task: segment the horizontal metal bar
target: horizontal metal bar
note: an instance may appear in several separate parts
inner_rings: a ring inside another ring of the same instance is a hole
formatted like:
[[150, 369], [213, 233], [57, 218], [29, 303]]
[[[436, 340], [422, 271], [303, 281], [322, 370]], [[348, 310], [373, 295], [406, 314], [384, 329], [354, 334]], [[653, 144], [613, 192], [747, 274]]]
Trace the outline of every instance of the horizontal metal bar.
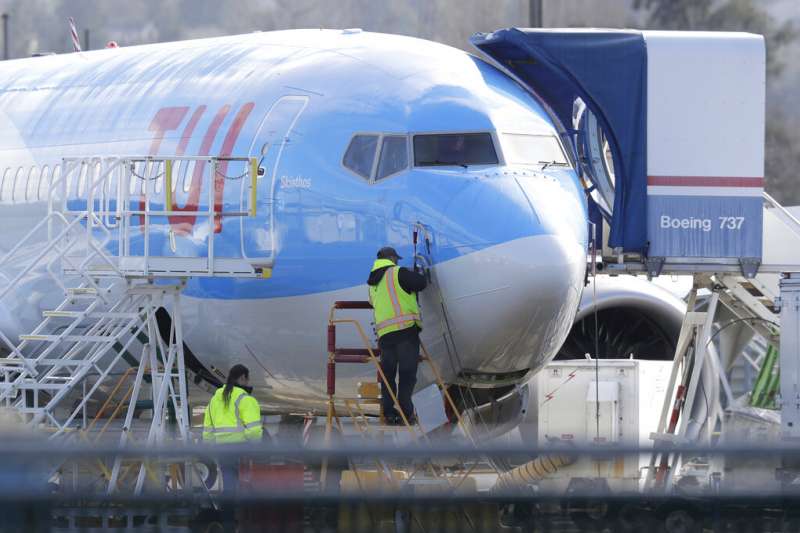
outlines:
[[248, 443], [219, 446], [210, 443], [149, 445], [138, 443], [123, 447], [99, 444], [88, 445], [44, 442], [33, 438], [23, 441], [0, 441], [0, 455], [14, 453], [24, 456], [40, 457], [47, 453], [73, 458], [112, 456], [138, 458], [157, 458], [163, 456], [234, 458], [242, 456], [262, 457], [279, 456], [304, 458], [308, 459], [330, 457], [346, 458], [350, 456], [371, 457], [417, 457], [534, 456], [549, 454], [564, 454], [606, 458], [615, 458], [621, 455], [668, 453], [722, 456], [737, 456], [762, 458], [772, 455], [800, 458], [800, 447], [790, 441], [777, 446], [757, 445], [752, 442], [714, 446], [668, 445], [640, 446], [636, 444], [588, 444], [538, 446], [484, 444], [473, 446], [466, 444], [438, 444], [434, 442], [398, 443], [384, 443], [359, 446], [356, 441], [334, 443], [329, 446], [266, 445], [260, 441]]
[[40, 359], [31, 358], [27, 359], [0, 359], [0, 370], [6, 365], [13, 365], [14, 367], [28, 363], [33, 363], [37, 365], [68, 366], [89, 366], [92, 364], [90, 361], [69, 359]]
[[[248, 212], [234, 211], [214, 211], [212, 215], [208, 210], [198, 211], [175, 211], [153, 210], [128, 210], [122, 209], [118, 211], [114, 210], [108, 211], [92, 210], [91, 213], [98, 216], [113, 216], [119, 218], [123, 216], [138, 216], [145, 215], [167, 217], [183, 217], [187, 216], [204, 217], [246, 217], [250, 216]], [[73, 215], [79, 213], [85, 213], [85, 211], [64, 211], [65, 214]], [[78, 198], [73, 201], [83, 201], [86, 199]], [[160, 225], [151, 221], [149, 225]]]
[[[576, 516], [597, 504], [597, 500], [618, 506], [633, 504], [630, 513], [639, 512], [655, 517], [654, 505], [674, 510], [688, 509], [690, 518], [707, 515], [713, 531], [792, 531], [797, 522], [793, 518], [800, 495], [790, 490], [765, 494], [708, 491], [691, 498], [678, 493], [648, 492], [624, 492], [571, 490], [567, 494], [562, 490], [469, 491], [463, 490], [362, 490], [344, 491], [329, 489], [311, 493], [301, 485], [292, 489], [284, 482], [235, 491], [223, 491], [213, 495], [214, 503], [247, 505], [266, 513], [278, 524], [283, 511], [287, 511], [288, 524], [293, 524], [297, 509], [329, 508], [337, 505], [390, 504], [390, 508], [409, 506], [417, 512], [433, 511], [434, 514], [416, 515], [427, 525], [426, 518], [444, 519], [443, 512], [447, 512], [447, 521], [459, 516], [469, 516], [470, 504], [476, 505], [475, 510], [485, 512], [486, 505], [522, 504], [526, 507], [536, 508], [538, 503], [548, 503], [553, 509], [561, 509], [565, 502], [576, 502]], [[57, 504], [56, 516], [97, 517], [124, 513], [134, 509], [140, 514], [150, 516], [175, 512], [174, 517], [208, 506], [209, 494], [204, 491], [169, 491], [165, 498], [162, 491], [144, 491], [138, 496], [121, 489], [110, 495], [82, 487], [78, 491], [52, 492], [24, 487], [15, 490], [6, 485], [0, 488], [4, 503], [16, 505], [15, 509], [37, 512], [50, 511], [49, 504]], [[535, 514], [536, 531], [578, 531], [565, 516], [554, 511], [542, 511]], [[449, 530], [482, 531], [527, 531], [532, 529], [522, 527], [488, 526], [481, 522], [481, 528], [469, 527], [462, 520], [462, 530], [455, 526]], [[354, 513], [350, 527], [362, 532], [377, 530], [368, 518], [357, 519]], [[592, 522], [598, 530], [614, 530], [615, 522], [606, 517]], [[740, 529], [730, 529], [733, 517]], [[780, 523], [789, 524], [789, 529], [781, 528]], [[456, 505], [458, 515], [452, 514]], [[460, 478], [450, 478], [453, 483]], [[98, 506], [94, 513], [91, 506]], [[780, 511], [787, 515], [781, 518]]]
[[333, 307], [336, 309], [373, 309], [373, 307], [369, 301], [335, 301]]
[[[346, 355], [361, 356], [370, 357], [370, 349], [364, 348], [336, 348], [334, 352], [335, 355]], [[376, 348], [371, 349], [372, 354], [376, 355], [380, 354], [380, 349]]]
[[46, 318], [77, 318], [85, 315], [86, 311], [73, 311], [51, 310], [46, 310], [42, 312], [42, 316]]
[[[344, 397], [337, 394], [335, 398], [337, 402], [356, 402], [360, 404], [375, 404], [380, 402], [380, 398], [372, 397], [361, 397], [360, 395], [356, 397]], [[367, 418], [371, 420], [377, 420], [377, 415], [372, 415], [366, 414]], [[405, 427], [404, 425], [399, 427]]]
[[63, 157], [61, 161], [69, 163], [76, 163], [98, 161], [103, 161], [113, 163], [136, 162], [160, 162], [168, 160], [177, 161], [215, 161], [240, 161], [245, 162], [249, 161], [250, 157], [234, 156], [189, 156], [185, 155], [177, 156], [155, 156], [133, 155], [127, 155], [123, 156], [85, 156]]
[[369, 357], [354, 355], [335, 355], [333, 360], [337, 363], [350, 363], [361, 364], [371, 362]]
[[109, 312], [98, 312], [86, 313], [86, 311], [43, 311], [42, 313], [43, 317], [52, 318], [78, 318], [83, 317], [93, 319], [101, 319], [105, 318], [110, 319], [136, 319], [139, 315], [135, 313]]
[[[18, 384], [10, 383], [4, 383], [0, 382], [0, 390], [16, 390], [20, 391], [29, 390], [60, 390], [64, 388], [65, 384], [64, 382], [60, 383], [22, 383]], [[18, 411], [20, 408], [14, 408], [14, 411]]]
[[67, 293], [72, 295], [83, 294], [89, 294], [96, 295], [98, 292], [96, 288], [90, 287], [76, 287], [72, 288], [68, 288]]
[[75, 294], [70, 294], [69, 297], [71, 299], [94, 299], [98, 297], [98, 295], [96, 294], [79, 293]]
[[42, 341], [53, 342], [57, 341], [78, 342], [110, 342], [115, 341], [116, 337], [85, 335], [64, 335], [66, 336], [46, 334], [28, 335], [19, 335], [20, 340], [37, 341]]
[[[709, 274], [720, 273], [741, 273], [741, 266], [737, 264], [721, 263], [665, 263], [661, 270], [660, 275], [682, 275], [696, 273], [705, 273]], [[603, 263], [602, 270], [598, 270], [598, 274], [609, 273], [631, 273], [640, 274], [649, 272], [647, 266], [639, 262], [619, 263], [610, 263]], [[777, 273], [800, 272], [800, 264], [762, 264], [757, 269], [757, 273]]]

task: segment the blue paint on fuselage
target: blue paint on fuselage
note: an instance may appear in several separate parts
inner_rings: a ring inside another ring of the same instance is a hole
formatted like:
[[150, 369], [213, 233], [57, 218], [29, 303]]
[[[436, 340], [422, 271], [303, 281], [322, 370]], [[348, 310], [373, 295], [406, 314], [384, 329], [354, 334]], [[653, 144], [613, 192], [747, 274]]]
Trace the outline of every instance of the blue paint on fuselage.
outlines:
[[[246, 222], [248, 228], [261, 230], [241, 235], [239, 219], [226, 217], [214, 241], [216, 257], [241, 257], [242, 242], [250, 255], [267, 257], [275, 247], [275, 266], [271, 280], [193, 278], [185, 294], [200, 298], [241, 299], [284, 297], [329, 291], [363, 284], [377, 248], [390, 244], [410, 258], [412, 226], [420, 221], [433, 230], [433, 263], [443, 262], [523, 237], [538, 235], [566, 235], [586, 246], [586, 213], [583, 193], [574, 170], [553, 168], [543, 171], [569, 199], [569, 212], [542, 218], [516, 179], [541, 179], [535, 176], [517, 177], [504, 166], [412, 168], [372, 184], [341, 166], [342, 158], [354, 133], [492, 132], [497, 142], [504, 131], [556, 134], [555, 126], [536, 100], [507, 76], [484, 62], [452, 48], [408, 38], [370, 34], [344, 36], [330, 32], [320, 32], [321, 45], [307, 44], [314, 32], [281, 40], [282, 33], [268, 34], [202, 41], [160, 50], [151, 56], [105, 51], [102, 61], [92, 62], [71, 78], [61, 70], [56, 80], [26, 80], [22, 72], [0, 87], [3, 108], [13, 107], [14, 84], [51, 84], [64, 90], [45, 99], [39, 120], [20, 128], [32, 146], [66, 145], [79, 133], [85, 145], [65, 149], [64, 155], [146, 153], [152, 141], [150, 122], [158, 109], [169, 106], [190, 106], [178, 129], [166, 133], [158, 154], [173, 155], [189, 118], [198, 105], [208, 106], [188, 144], [187, 154], [196, 153], [213, 117], [224, 104], [231, 106], [210, 151], [217, 154], [234, 115], [247, 101], [256, 103], [233, 149], [233, 155], [257, 155], [269, 132], [258, 132], [261, 121], [280, 97], [295, 95], [309, 99], [285, 145], [276, 171], [275, 202], [269, 203], [272, 169], [259, 181], [257, 218]], [[182, 255], [204, 256], [208, 231], [204, 219], [198, 219], [189, 236], [176, 235], [176, 247]], [[241, 180], [225, 180], [223, 211], [241, 211]], [[151, 232], [150, 254], [172, 255], [165, 225]], [[281, 177], [308, 179], [309, 187], [281, 186]], [[188, 196], [179, 183], [175, 196], [178, 205], [185, 205]], [[275, 242], [263, 237], [273, 219]], [[199, 209], [206, 209], [207, 189], [201, 191]], [[141, 250], [141, 236], [136, 236], [133, 251]]]

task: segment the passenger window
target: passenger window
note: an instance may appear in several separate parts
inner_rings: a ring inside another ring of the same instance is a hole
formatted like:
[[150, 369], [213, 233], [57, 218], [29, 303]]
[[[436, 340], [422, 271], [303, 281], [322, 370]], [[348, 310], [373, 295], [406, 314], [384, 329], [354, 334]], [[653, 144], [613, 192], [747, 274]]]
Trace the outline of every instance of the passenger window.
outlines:
[[144, 195], [144, 162], [140, 161], [133, 164], [129, 173], [130, 184], [129, 185], [129, 191], [131, 196], [140, 195]]
[[362, 177], [366, 179], [370, 178], [376, 152], [378, 135], [356, 135], [353, 138], [345, 154], [343, 161], [344, 166]]
[[10, 201], [12, 186], [13, 188], [13, 176], [11, 168], [6, 168], [3, 175], [0, 178], [0, 202], [8, 202]]
[[81, 168], [80, 173], [76, 187], [76, 196], [82, 199], [86, 192], [87, 186], [88, 163], [81, 163]]
[[48, 165], [44, 165], [41, 176], [38, 188], [37, 195], [37, 200], [46, 200], [49, 198], [50, 178], [50, 168]]
[[65, 180], [62, 180], [62, 165], [58, 164], [53, 167], [50, 186], [48, 186], [49, 190], [47, 199], [59, 200], [64, 198], [63, 192], [66, 186]]
[[[94, 164], [94, 169], [90, 176], [89, 187], [94, 187], [94, 195], [102, 194], [103, 188], [98, 186], [100, 185], [99, 179], [102, 174], [102, 166], [99, 161]], [[106, 183], [108, 182], [108, 177], [106, 176], [103, 181]]]
[[165, 175], [165, 167], [166, 163], [151, 163], [150, 173], [148, 171], [148, 177], [152, 184], [153, 189], [152, 190], [156, 195], [161, 194], [164, 187]]
[[383, 139], [376, 179], [381, 179], [407, 168], [408, 164], [407, 141], [405, 136], [385, 136]]
[[23, 167], [18, 167], [17, 171], [15, 176], [14, 183], [12, 194], [12, 203], [16, 203], [22, 201], [24, 197], [26, 189], [26, 185], [25, 178], [26, 172]]
[[29, 173], [28, 177], [26, 190], [25, 197], [25, 202], [31, 202], [35, 200], [35, 196], [38, 189], [40, 176], [40, 172], [38, 167], [32, 166]]
[[76, 181], [76, 175], [79, 171], [79, 167], [71, 166], [64, 166], [65, 173], [63, 178], [62, 185], [59, 189], [63, 192], [64, 198], [69, 198], [73, 195], [72, 188], [73, 190], [73, 185]]
[[196, 164], [198, 164], [194, 161], [189, 160], [185, 160], [181, 162], [180, 171], [180, 178], [178, 178], [182, 180], [182, 189], [184, 193], [189, 193], [190, 191]]

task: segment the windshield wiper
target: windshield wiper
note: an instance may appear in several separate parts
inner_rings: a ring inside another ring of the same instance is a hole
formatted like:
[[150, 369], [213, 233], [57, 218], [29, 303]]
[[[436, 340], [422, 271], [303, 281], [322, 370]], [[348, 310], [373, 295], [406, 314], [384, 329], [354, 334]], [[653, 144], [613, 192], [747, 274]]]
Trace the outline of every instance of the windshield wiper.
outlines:
[[543, 165], [542, 170], [546, 169], [549, 166], [568, 166], [568, 164], [563, 162], [552, 160], [554, 161], [538, 161], [538, 163]]

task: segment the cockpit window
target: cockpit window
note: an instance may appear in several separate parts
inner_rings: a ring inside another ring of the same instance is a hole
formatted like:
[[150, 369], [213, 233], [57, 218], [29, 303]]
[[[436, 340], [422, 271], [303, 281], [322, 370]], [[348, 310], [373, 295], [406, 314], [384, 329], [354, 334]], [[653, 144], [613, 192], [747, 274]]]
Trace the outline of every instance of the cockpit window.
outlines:
[[343, 163], [345, 167], [366, 179], [370, 178], [375, 157], [378, 141], [378, 135], [355, 135], [352, 139], [344, 156]]
[[408, 165], [407, 140], [406, 136], [384, 136], [383, 138], [376, 178], [376, 180], [381, 179], [405, 169]]
[[489, 165], [498, 163], [498, 159], [491, 134], [487, 133], [464, 133], [462, 134], [427, 134], [414, 136], [414, 160], [415, 166], [450, 166]]
[[502, 139], [506, 164], [537, 165], [569, 165], [568, 160], [557, 138], [553, 135], [519, 134], [504, 133]]

